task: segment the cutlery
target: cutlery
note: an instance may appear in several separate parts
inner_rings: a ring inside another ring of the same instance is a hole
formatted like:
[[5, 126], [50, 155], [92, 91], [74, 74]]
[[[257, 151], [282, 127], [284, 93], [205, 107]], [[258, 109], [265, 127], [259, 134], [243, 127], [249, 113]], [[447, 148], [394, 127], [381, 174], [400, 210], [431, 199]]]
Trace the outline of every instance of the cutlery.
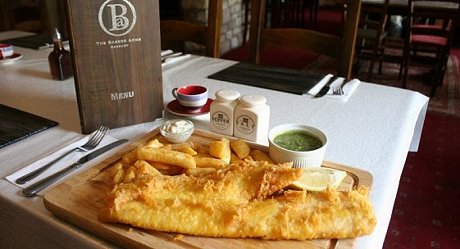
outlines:
[[334, 76], [330, 78], [329, 79], [328, 81], [314, 97], [317, 98], [321, 97], [327, 94], [327, 93], [330, 89], [330, 85], [339, 77]]
[[343, 89], [344, 85], [350, 82], [352, 80], [348, 80], [344, 79], [344, 81], [337, 87], [333, 88], [333, 94], [336, 95], [343, 95], [344, 93]]
[[101, 126], [90, 138], [84, 145], [76, 147], [72, 149], [50, 162], [31, 172], [19, 178], [15, 181], [18, 184], [24, 184], [33, 179], [42, 173], [47, 169], [63, 158], [75, 151], [86, 152], [93, 149], [98, 146], [100, 142], [101, 142], [108, 130], [108, 128], [104, 126]]
[[162, 63], [166, 61], [166, 59], [175, 57], [180, 56], [184, 53], [180, 52], [177, 52], [175, 53], [169, 54], [161, 57], [161, 61]]
[[339, 85], [339, 86], [334, 87], [333, 90], [333, 95], [342, 95], [344, 94], [343, 87], [347, 82], [346, 83], [346, 79], [344, 79]]
[[23, 189], [23, 195], [27, 197], [31, 197], [36, 195], [40, 191], [44, 189], [71, 172], [77, 169], [87, 162], [110, 150], [111, 149], [120, 145], [128, 141], [128, 139], [122, 139], [117, 141], [116, 141], [94, 151], [82, 157], [75, 163], [47, 177], [33, 184], [28, 187]]

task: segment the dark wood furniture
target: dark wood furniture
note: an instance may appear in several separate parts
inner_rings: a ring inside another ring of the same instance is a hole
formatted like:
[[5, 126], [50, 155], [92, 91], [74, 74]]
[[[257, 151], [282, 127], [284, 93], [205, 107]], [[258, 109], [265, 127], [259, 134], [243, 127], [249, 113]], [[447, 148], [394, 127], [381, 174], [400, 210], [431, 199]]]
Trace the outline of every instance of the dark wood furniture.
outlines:
[[266, 3], [266, 9], [270, 16], [270, 26], [274, 28], [285, 27], [297, 27], [301, 28], [306, 26], [307, 22], [307, 16], [310, 24], [317, 22], [317, 18], [319, 1], [317, 0], [267, 0]]
[[451, 47], [455, 28], [459, 22], [460, 16], [460, 0], [437, 0], [437, 2], [449, 7], [449, 11], [445, 9], [440, 11], [432, 8], [433, 3], [425, 0], [409, 0], [408, 11], [408, 22], [407, 24], [408, 30], [406, 34], [403, 55], [403, 69], [402, 86], [406, 89], [406, 83], [409, 72], [409, 67], [414, 64], [419, 65], [425, 65], [431, 67], [432, 80], [431, 78], [432, 89], [430, 95], [431, 97], [435, 96], [437, 86], [442, 84]]
[[242, 40], [242, 44], [245, 45], [246, 43], [249, 29], [250, 21], [250, 17], [249, 15], [250, 11], [250, 7], [251, 1], [249, 0], [242, 0], [242, 5], [241, 9], [243, 13], [244, 11], [244, 16], [242, 25], [243, 29]]
[[352, 67], [354, 59], [356, 38], [361, 5], [361, 0], [350, 1], [347, 8], [347, 16], [345, 24], [343, 37], [337, 36], [306, 29], [294, 28], [267, 28], [264, 26], [265, 8], [265, 0], [252, 0], [251, 13], [250, 48], [250, 61], [258, 65], [260, 57], [260, 52], [263, 47], [285, 47], [309, 50], [325, 55], [329, 56], [338, 60], [336, 74], [346, 78], [350, 78], [352, 73]]
[[222, 20], [222, 0], [209, 0], [208, 17], [207, 25], [181, 20], [161, 20], [160, 26], [161, 32], [161, 39], [162, 49], [184, 50], [184, 42], [192, 42], [206, 46], [205, 55], [211, 57], [220, 57], [220, 35]]
[[369, 60], [370, 65], [369, 66], [366, 80], [370, 83], [373, 72], [374, 66], [377, 61], [379, 62], [379, 74], [381, 74], [384, 55], [385, 43], [387, 37], [387, 33], [385, 30], [388, 18], [388, 8], [389, 0], [384, 0], [383, 4], [382, 6], [372, 5], [362, 5], [357, 38], [357, 65], [359, 65], [361, 59]]
[[48, 15], [46, 3], [47, 1], [43, 0], [37, 1], [24, 1], [26, 2], [4, 0], [0, 0], [0, 30], [17, 30], [30, 32], [39, 33], [49, 32], [53, 27], [48, 27]]

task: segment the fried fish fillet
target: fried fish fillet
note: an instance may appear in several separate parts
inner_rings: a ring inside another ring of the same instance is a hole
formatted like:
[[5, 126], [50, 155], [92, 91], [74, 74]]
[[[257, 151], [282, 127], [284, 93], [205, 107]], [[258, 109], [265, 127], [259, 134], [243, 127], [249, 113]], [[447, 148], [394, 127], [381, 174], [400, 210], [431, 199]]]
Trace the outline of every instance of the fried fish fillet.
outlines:
[[153, 170], [139, 176], [131, 182], [117, 185], [107, 197], [98, 217], [101, 221], [126, 223], [138, 227], [161, 231], [215, 237], [255, 237], [269, 239], [295, 239], [299, 240], [327, 238], [351, 238], [371, 233], [377, 222], [367, 195], [367, 189], [363, 188], [348, 192], [339, 192], [334, 190], [312, 193], [304, 191], [284, 191], [285, 187], [300, 177], [302, 171], [286, 165], [275, 165], [264, 162], [241, 162], [199, 177], [185, 175], [173, 176], [165, 176]]

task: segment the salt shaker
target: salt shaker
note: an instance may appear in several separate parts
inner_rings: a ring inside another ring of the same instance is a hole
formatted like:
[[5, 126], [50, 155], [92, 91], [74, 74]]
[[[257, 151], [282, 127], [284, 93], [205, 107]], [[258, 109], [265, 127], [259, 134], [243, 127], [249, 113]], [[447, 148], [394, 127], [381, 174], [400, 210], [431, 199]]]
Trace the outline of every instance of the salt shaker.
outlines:
[[268, 132], [269, 127], [270, 107], [266, 103], [267, 99], [263, 96], [257, 95], [246, 95], [241, 97], [238, 105], [236, 106], [234, 114], [235, 118], [234, 123], [234, 136], [240, 138], [256, 142], [262, 142], [266, 139]]
[[239, 92], [232, 90], [220, 90], [215, 93], [216, 99], [211, 103], [210, 110], [210, 131], [230, 136], [233, 136], [234, 124], [234, 110], [237, 104], [237, 101], [241, 96]]

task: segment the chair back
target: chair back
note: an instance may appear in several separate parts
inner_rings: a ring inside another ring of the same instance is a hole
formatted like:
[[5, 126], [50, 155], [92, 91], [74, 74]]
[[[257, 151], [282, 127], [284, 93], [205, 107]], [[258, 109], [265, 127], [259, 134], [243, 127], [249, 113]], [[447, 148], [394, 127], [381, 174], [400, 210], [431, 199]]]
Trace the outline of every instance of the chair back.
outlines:
[[363, 4], [361, 9], [361, 13], [360, 17], [359, 26], [360, 29], [371, 30], [373, 31], [372, 36], [376, 37], [380, 37], [385, 31], [386, 24], [388, 19], [388, 10], [389, 0], [384, 0], [382, 5], [372, 4]]
[[47, 9], [47, 1], [34, 1], [30, 3], [21, 3], [24, 1], [0, 1], [0, 30], [17, 30], [36, 33], [47, 33], [51, 30], [49, 26], [49, 19]]
[[387, 36], [387, 32], [385, 30], [388, 18], [388, 10], [389, 0], [384, 0], [383, 3], [363, 3], [361, 10], [357, 39], [357, 47], [355, 69], [358, 70], [361, 64], [359, 60], [364, 59], [369, 60], [369, 64], [366, 81], [370, 82], [373, 74], [374, 65], [378, 60], [379, 64], [379, 73], [382, 72], [383, 61], [385, 54], [385, 45]]
[[451, 46], [452, 41], [455, 28], [460, 19], [460, 0], [436, 0], [436, 2], [424, 0], [409, 0], [409, 26], [408, 24], [409, 30], [408, 34], [410, 37], [406, 40], [411, 41], [412, 36], [430, 36], [426, 39], [437, 37], [440, 46]]
[[208, 8], [207, 23], [206, 25], [182, 20], [161, 20], [160, 24], [161, 34], [162, 49], [184, 49], [176, 47], [178, 43], [183, 44], [188, 41], [203, 45], [206, 47], [205, 54], [207, 56], [216, 58], [220, 57], [220, 36], [222, 20], [222, 0], [209, 0]]
[[250, 50], [250, 61], [254, 63], [258, 64], [260, 59], [260, 52], [263, 47], [280, 47], [301, 49], [311, 51], [337, 59], [337, 70], [336, 75], [347, 78], [351, 78], [353, 61], [361, 4], [361, 0], [350, 0], [347, 7], [347, 13], [343, 35], [339, 36], [319, 32], [314, 30], [295, 28], [264, 28], [265, 4], [265, 0], [253, 0], [251, 7]]
[[408, 31], [406, 35], [403, 54], [403, 71], [402, 84], [405, 89], [406, 86], [409, 64], [427, 65], [432, 67], [432, 88], [430, 96], [435, 96], [437, 86], [442, 84], [451, 47], [455, 29], [458, 24], [460, 17], [460, 0], [438, 0], [434, 1], [420, 0], [408, 0]]

